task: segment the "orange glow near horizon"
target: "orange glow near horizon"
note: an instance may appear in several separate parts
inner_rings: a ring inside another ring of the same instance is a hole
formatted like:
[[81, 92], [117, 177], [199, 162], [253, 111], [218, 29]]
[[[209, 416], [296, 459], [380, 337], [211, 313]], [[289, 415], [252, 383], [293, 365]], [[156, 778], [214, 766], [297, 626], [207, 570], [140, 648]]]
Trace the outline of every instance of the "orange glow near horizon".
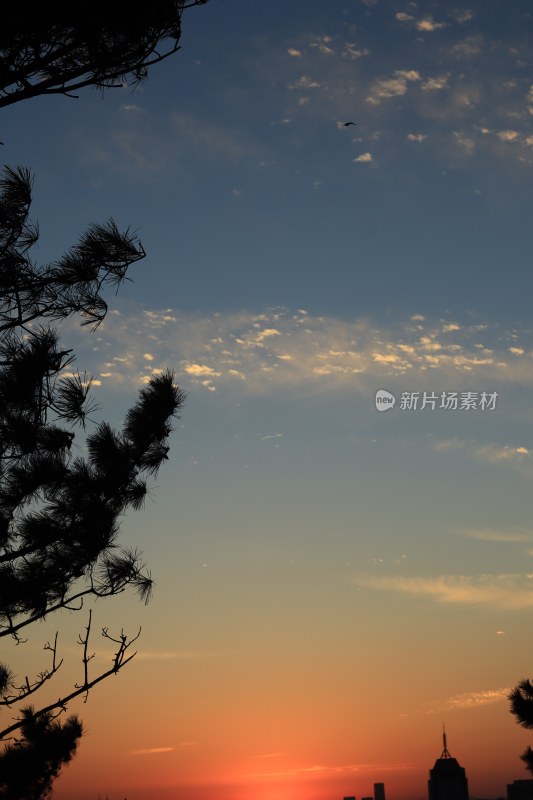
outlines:
[[[110, 800], [145, 800], [148, 795], [151, 800], [211, 800], [216, 794], [217, 800], [342, 800], [344, 796], [372, 797], [374, 783], [384, 782], [387, 800], [426, 800], [428, 772], [441, 753], [440, 720], [426, 715], [415, 723], [389, 724], [382, 734], [382, 750], [387, 759], [355, 758], [358, 753], [368, 755], [371, 748], [365, 747], [365, 737], [375, 742], [376, 732], [369, 726], [353, 724], [353, 737], [350, 743], [317, 742], [317, 732], [301, 728], [299, 754], [289, 751], [280, 725], [278, 750], [261, 749], [262, 720], [258, 717], [255, 730], [249, 732], [247, 745], [238, 735], [238, 729], [232, 725], [233, 742], [225, 738], [221, 720], [213, 720], [204, 740], [195, 745], [165, 749], [161, 743], [171, 740], [170, 729], [162, 716], [158, 746], [140, 755], [125, 747], [131, 731], [127, 725], [120, 748], [115, 737], [104, 742], [102, 735], [87, 737], [78, 756], [57, 783], [56, 800], [66, 800], [74, 794], [82, 800], [108, 796]], [[466, 770], [472, 797], [493, 797], [505, 795], [505, 784], [525, 776], [518, 757], [528, 740], [509, 717], [505, 704], [495, 704], [448, 720], [448, 745], [451, 753]], [[505, 736], [495, 744], [493, 731], [503, 730], [505, 725]], [[237, 753], [244, 748], [250, 753], [245, 759]], [[486, 753], [491, 755], [490, 769], [487, 769]], [[94, 763], [99, 763], [98, 775], [94, 771]]]

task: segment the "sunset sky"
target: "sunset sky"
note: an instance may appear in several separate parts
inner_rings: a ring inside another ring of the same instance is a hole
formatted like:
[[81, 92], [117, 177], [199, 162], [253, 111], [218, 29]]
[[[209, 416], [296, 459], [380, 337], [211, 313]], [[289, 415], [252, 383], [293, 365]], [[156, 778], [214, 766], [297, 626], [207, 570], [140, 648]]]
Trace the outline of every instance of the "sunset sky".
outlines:
[[[172, 436], [170, 458], [154, 482], [144, 510], [123, 519], [122, 543], [140, 547], [157, 585], [147, 608], [129, 595], [94, 604], [94, 670], [109, 663], [110, 653], [97, 630], [142, 632], [134, 662], [69, 709], [81, 714], [87, 728], [78, 755], [55, 785], [56, 800], [335, 800], [372, 795], [374, 782], [385, 782], [387, 800], [426, 799], [428, 772], [441, 752], [444, 721], [451, 753], [465, 767], [473, 797], [504, 796], [506, 783], [529, 776], [518, 756], [533, 739], [510, 715], [506, 695], [518, 680], [533, 673], [533, 402], [533, 225], [533, 10], [530, 0], [421, 1], [377, 0], [214, 0], [185, 13], [180, 53], [154, 68], [142, 87], [31, 100], [1, 111], [0, 130], [4, 163], [30, 167], [35, 175], [33, 214], [42, 232], [35, 259], [50, 261], [74, 243], [89, 223], [113, 218], [137, 232], [148, 254], [116, 296], [109, 295], [110, 314], [93, 334], [72, 319], [64, 327], [64, 343], [78, 353], [78, 367], [96, 376], [97, 416], [118, 425], [145, 381], [165, 367], [173, 368], [188, 400]], [[76, 637], [88, 622], [84, 612], [56, 615], [30, 630], [27, 643], [1, 653], [23, 676], [47, 665], [43, 645], [57, 628], [65, 665], [40, 700], [54, 699], [82, 677]], [[394, 408], [376, 411], [377, 390], [394, 394]]]

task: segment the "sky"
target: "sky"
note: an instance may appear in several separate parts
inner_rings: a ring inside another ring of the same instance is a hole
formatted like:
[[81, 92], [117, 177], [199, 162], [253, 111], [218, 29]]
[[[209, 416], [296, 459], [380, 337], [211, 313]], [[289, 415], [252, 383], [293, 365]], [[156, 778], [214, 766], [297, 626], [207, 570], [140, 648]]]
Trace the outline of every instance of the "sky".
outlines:
[[[472, 797], [502, 797], [507, 783], [528, 776], [519, 757], [531, 739], [509, 713], [507, 694], [532, 668], [533, 528], [531, 523], [533, 339], [532, 316], [533, 54], [531, 4], [522, 0], [473, 0], [467, 3], [345, 0], [251, 3], [244, 0], [213, 0], [184, 14], [181, 50], [155, 68], [142, 86], [27, 101], [2, 110], [0, 128], [4, 164], [29, 166], [35, 174], [32, 214], [42, 233], [34, 258], [50, 262], [74, 243], [89, 223], [113, 218], [137, 233], [147, 253], [117, 294], [108, 295], [109, 315], [94, 333], [70, 320], [63, 327], [64, 341], [77, 352], [79, 369], [95, 376], [96, 420], [119, 425], [139, 389], [162, 369], [172, 368], [188, 398], [171, 439], [170, 458], [154, 482], [144, 509], [123, 519], [120, 542], [141, 549], [157, 585], [148, 607], [129, 594], [93, 605], [94, 669], [106, 666], [112, 654], [98, 630], [141, 632], [132, 664], [69, 707], [86, 722], [79, 753], [55, 785], [56, 800], [208, 800], [331, 800], [372, 795], [374, 782], [384, 782], [388, 800], [427, 798], [427, 773], [441, 753], [444, 722], [451, 754], [466, 768]], [[45, 667], [43, 645], [58, 630], [64, 665], [41, 699], [54, 698], [82, 676], [77, 636], [87, 623], [86, 611], [57, 614], [29, 632], [27, 643], [1, 653], [22, 675]]]

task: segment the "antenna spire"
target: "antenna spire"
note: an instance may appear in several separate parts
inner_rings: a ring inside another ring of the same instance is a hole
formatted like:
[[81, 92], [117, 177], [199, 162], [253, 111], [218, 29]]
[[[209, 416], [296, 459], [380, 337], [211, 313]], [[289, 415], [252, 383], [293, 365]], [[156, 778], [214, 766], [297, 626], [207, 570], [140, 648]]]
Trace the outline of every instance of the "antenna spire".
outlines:
[[443, 722], [443, 750], [441, 756], [442, 759], [447, 759], [451, 758], [451, 756], [447, 748], [447, 741], [446, 737], [445, 726]]

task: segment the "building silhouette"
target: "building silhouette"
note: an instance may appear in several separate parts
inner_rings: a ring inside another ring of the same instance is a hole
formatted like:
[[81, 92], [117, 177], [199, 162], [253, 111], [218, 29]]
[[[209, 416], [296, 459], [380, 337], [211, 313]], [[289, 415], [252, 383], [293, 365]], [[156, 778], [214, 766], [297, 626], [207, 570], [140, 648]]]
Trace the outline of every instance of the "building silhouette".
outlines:
[[385, 800], [385, 788], [384, 783], [374, 783], [374, 800]]
[[507, 796], [508, 800], [533, 800], [533, 779], [524, 779], [522, 780], [516, 780], [511, 784], [507, 784]]
[[434, 766], [430, 771], [430, 777], [428, 783], [428, 794], [429, 800], [469, 800], [468, 783], [464, 767], [460, 766], [457, 760], [451, 756], [447, 748], [446, 738], [446, 734], [443, 728], [443, 750], [441, 756], [436, 761]]
[[[384, 783], [374, 783], [374, 796], [362, 797], [361, 800], [385, 800], [385, 788]], [[356, 796], [345, 796], [342, 800], [356, 800]], [[522, 800], [522, 798], [516, 798], [516, 800]], [[533, 798], [530, 799], [533, 800]]]

